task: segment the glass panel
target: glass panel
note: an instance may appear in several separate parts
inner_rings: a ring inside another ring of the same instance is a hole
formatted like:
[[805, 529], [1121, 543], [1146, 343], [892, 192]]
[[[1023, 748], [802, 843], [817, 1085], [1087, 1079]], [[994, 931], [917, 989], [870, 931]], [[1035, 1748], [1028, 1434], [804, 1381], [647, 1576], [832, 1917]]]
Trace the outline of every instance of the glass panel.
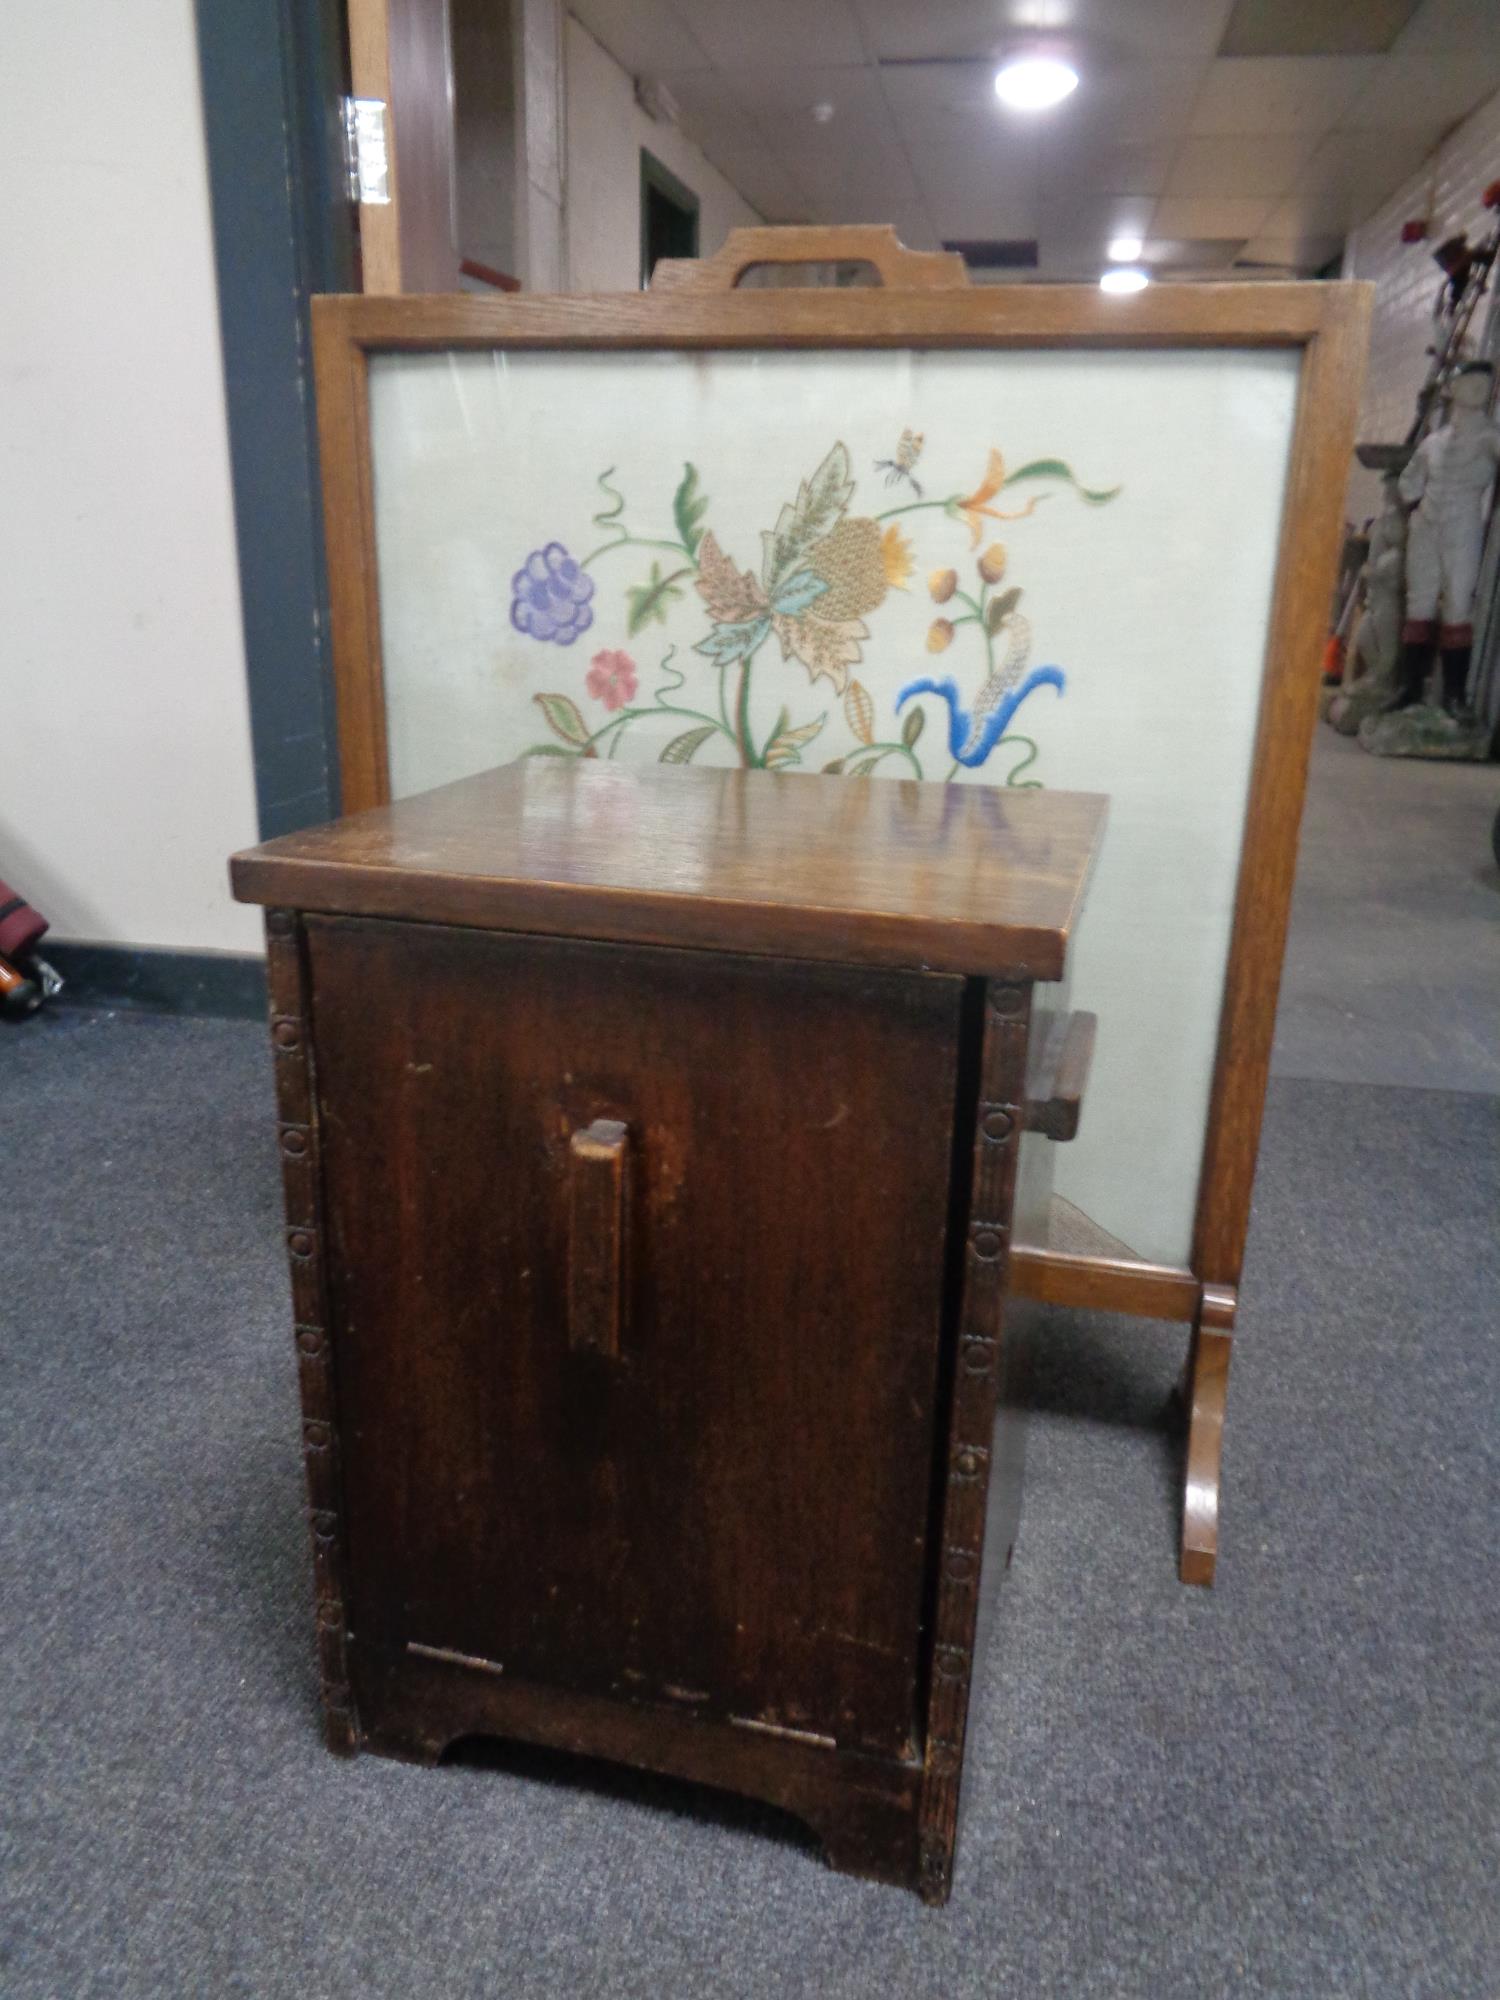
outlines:
[[1056, 1157], [1057, 1194], [1149, 1261], [1185, 1263], [1189, 1249], [1297, 388], [1298, 354], [1244, 350], [1167, 353], [827, 352], [387, 355], [371, 363], [371, 434], [393, 791], [402, 796], [523, 754], [577, 754], [999, 785], [1036, 785], [1110, 793], [1111, 819], [1073, 961], [1072, 996], [1102, 1022], [1081, 1135]]

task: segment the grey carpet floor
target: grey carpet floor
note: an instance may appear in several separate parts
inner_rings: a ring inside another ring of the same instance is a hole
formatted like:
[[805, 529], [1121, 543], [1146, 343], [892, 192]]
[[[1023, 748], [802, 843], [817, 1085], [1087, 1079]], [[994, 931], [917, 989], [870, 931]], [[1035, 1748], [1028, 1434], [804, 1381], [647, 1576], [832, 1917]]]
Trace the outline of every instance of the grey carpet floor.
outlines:
[[1232, 1392], [1224, 1562], [1211, 1595], [1175, 1583], [1173, 1470], [1159, 1414], [1183, 1350], [1180, 1332], [1074, 1315], [1052, 1322], [1037, 1390], [1025, 1518], [987, 1681], [978, 1689], [957, 1890], [947, 1911], [837, 1876], [762, 1811], [619, 1774], [558, 1768], [532, 1754], [428, 1773], [369, 1758], [340, 1764], [320, 1748], [268, 1067], [252, 1026], [57, 1013], [5, 1037], [3, 1514], [0, 1518], [0, 1991], [10, 2000], [210, 1996], [762, 1995], [1041, 1996], [1494, 1996], [1500, 1989], [1500, 1602], [1496, 1313], [1500, 1103], [1482, 1096], [1282, 1080], [1273, 1092]]

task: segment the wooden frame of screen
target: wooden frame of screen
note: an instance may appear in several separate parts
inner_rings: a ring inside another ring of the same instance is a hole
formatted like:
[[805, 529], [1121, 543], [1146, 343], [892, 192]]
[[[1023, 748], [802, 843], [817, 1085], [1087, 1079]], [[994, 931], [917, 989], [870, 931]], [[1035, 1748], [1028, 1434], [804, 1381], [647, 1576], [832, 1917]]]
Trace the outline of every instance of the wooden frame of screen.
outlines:
[[[737, 230], [713, 259], [660, 266], [650, 293], [570, 297], [327, 297], [314, 301], [315, 352], [344, 810], [386, 803], [389, 784], [368, 412], [368, 357], [393, 351], [815, 348], [1120, 349], [1284, 348], [1299, 351], [1301, 371], [1190, 1264], [1166, 1267], [1117, 1256], [1018, 1246], [1012, 1265], [1018, 1290], [1042, 1302], [1182, 1322], [1193, 1329], [1182, 1393], [1187, 1433], [1181, 1572], [1185, 1581], [1212, 1582], [1217, 1548], [1218, 1476], [1229, 1352], [1246, 1239], [1330, 594], [1338, 553], [1369, 324], [1369, 286], [1320, 283], [1158, 286], [1124, 298], [1077, 286], [970, 286], [957, 256], [906, 251], [887, 228], [803, 228]], [[868, 264], [880, 288], [735, 288], [746, 271], [770, 263]]]

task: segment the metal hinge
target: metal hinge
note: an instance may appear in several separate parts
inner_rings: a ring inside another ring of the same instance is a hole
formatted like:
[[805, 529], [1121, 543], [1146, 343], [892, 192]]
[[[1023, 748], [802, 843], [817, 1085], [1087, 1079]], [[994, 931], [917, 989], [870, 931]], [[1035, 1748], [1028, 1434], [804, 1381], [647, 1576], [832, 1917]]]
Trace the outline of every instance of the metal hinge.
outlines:
[[389, 153], [387, 135], [387, 105], [380, 99], [345, 97], [343, 101], [344, 147], [349, 200], [358, 204], [389, 205], [391, 198], [389, 184]]

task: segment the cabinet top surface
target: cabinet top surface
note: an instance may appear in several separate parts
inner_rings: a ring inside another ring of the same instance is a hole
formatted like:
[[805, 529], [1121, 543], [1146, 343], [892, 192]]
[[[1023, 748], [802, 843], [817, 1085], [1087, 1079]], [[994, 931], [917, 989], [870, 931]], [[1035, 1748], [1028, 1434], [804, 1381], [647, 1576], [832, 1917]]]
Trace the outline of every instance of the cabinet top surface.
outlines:
[[276, 839], [234, 857], [230, 875], [239, 900], [303, 910], [913, 967], [971, 974], [1008, 972], [1044, 979], [1059, 977], [1103, 823], [1107, 801], [1096, 795], [736, 770], [670, 770], [551, 758], [520, 761], [387, 806]]

